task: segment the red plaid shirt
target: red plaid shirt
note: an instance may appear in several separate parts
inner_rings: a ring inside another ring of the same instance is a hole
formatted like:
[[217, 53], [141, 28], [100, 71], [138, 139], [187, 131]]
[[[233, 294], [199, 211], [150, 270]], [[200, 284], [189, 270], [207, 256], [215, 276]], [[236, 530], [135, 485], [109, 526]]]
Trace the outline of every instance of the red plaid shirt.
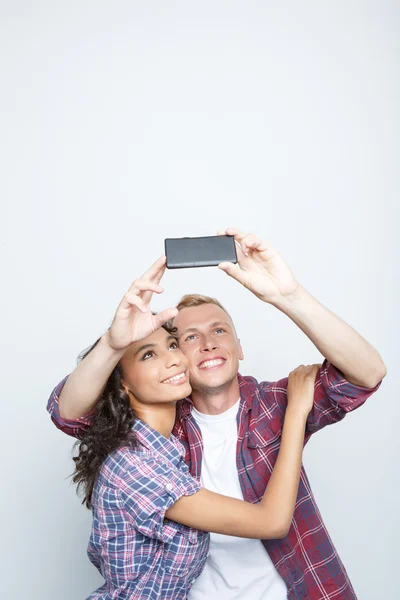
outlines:
[[[305, 470], [302, 468], [297, 500], [289, 534], [283, 539], [261, 541], [279, 573], [286, 582], [289, 600], [355, 600], [356, 596], [345, 569], [333, 545], [316, 504]], [[274, 382], [257, 382], [254, 378], [238, 375], [241, 398], [237, 419], [238, 427], [237, 462], [240, 483], [245, 500], [254, 503], [260, 501], [273, 469], [278, 454], [282, 428], [287, 401], [287, 378]], [[333, 365], [325, 360], [315, 381], [314, 406], [308, 417], [305, 442], [317, 431], [330, 424], [340, 421], [346, 414], [362, 405], [378, 388], [380, 384], [371, 390], [349, 383]], [[186, 450], [186, 461], [193, 476], [200, 479], [203, 449], [201, 433], [191, 414], [192, 404], [190, 398], [178, 402], [177, 417], [173, 432], [182, 442]], [[60, 417], [58, 409], [58, 398], [65, 380], [54, 391], [49, 400], [48, 409], [56, 425], [65, 432], [79, 438], [90, 423], [90, 416], [74, 421], [65, 421]]]

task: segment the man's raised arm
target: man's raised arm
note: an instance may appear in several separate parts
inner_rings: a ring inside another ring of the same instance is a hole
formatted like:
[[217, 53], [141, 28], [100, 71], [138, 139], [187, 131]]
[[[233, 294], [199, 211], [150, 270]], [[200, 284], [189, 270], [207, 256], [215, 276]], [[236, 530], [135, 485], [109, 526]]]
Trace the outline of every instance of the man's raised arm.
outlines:
[[373, 388], [386, 376], [386, 368], [378, 352], [360, 335], [349, 325], [321, 304], [298, 283], [290, 269], [277, 251], [252, 234], [244, 234], [236, 229], [228, 229], [222, 234], [233, 235], [237, 243], [238, 264], [222, 263], [218, 266], [229, 275], [241, 283], [263, 301], [273, 305], [291, 318], [309, 338], [327, 360], [340, 370], [349, 382], [362, 387]]

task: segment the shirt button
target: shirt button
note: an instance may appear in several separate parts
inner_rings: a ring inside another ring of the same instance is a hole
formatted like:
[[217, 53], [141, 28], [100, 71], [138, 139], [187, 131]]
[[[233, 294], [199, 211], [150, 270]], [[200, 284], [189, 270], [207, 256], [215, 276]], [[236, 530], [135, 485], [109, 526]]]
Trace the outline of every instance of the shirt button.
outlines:
[[173, 488], [172, 484], [171, 483], [167, 483], [165, 487], [167, 491], [171, 491]]

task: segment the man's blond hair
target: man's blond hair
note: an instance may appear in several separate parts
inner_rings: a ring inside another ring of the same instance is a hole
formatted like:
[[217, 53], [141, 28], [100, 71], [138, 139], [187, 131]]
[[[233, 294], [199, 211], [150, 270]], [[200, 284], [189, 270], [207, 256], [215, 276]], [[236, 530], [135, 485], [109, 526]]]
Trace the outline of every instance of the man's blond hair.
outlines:
[[227, 314], [231, 321], [233, 320], [228, 312], [220, 302], [216, 299], [208, 296], [197, 294], [186, 294], [181, 298], [176, 307], [179, 311], [185, 308], [194, 307], [200, 306], [204, 304], [213, 304], [219, 307]]

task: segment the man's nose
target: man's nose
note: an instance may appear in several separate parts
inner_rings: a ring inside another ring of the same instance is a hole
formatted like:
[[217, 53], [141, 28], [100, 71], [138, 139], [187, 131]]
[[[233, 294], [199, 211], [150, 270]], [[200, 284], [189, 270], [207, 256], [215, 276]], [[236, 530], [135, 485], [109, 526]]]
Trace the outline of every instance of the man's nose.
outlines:
[[202, 351], [212, 351], [217, 349], [218, 347], [218, 345], [215, 339], [209, 338], [205, 338], [203, 341], [202, 347]]

